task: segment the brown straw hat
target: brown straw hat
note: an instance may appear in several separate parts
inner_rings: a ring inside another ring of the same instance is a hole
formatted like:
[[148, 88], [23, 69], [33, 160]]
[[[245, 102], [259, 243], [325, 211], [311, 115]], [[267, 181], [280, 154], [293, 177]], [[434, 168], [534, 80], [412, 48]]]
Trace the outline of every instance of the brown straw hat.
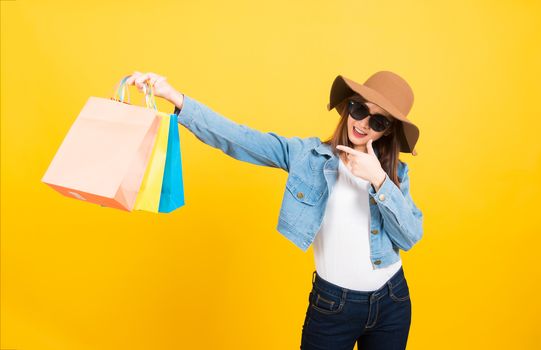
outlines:
[[406, 81], [398, 75], [389, 71], [378, 71], [367, 79], [364, 84], [360, 84], [341, 75], [338, 75], [333, 82], [330, 95], [330, 103], [326, 106], [329, 111], [334, 108], [346, 99], [356, 94], [361, 95], [364, 99], [381, 107], [395, 118], [402, 122], [404, 134], [399, 136], [400, 146], [400, 152], [412, 153], [413, 156], [418, 155], [414, 148], [419, 136], [419, 128], [406, 117], [412, 107], [414, 98], [412, 89]]

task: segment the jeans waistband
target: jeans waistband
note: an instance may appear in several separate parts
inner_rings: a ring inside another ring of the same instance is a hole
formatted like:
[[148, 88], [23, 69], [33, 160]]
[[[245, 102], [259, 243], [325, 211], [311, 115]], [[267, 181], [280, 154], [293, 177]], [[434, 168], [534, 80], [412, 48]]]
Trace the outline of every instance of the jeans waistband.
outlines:
[[348, 300], [366, 301], [377, 299], [387, 294], [390, 287], [396, 286], [405, 281], [405, 274], [404, 276], [403, 266], [401, 266], [385, 284], [378, 289], [373, 291], [363, 291], [353, 290], [336, 285], [324, 279], [314, 269], [312, 280], [313, 287], [339, 297], [344, 297]]

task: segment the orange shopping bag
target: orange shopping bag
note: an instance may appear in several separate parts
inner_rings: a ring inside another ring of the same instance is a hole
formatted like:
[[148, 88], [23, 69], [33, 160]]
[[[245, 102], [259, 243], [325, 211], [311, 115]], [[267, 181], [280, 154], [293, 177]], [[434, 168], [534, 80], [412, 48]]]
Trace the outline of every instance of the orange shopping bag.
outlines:
[[[146, 95], [147, 107], [132, 105], [123, 101], [124, 91], [122, 91], [122, 101], [118, 101], [114, 98], [89, 97], [87, 101], [66, 136], [42, 179], [44, 183], [66, 196], [106, 206], [128, 211], [132, 211], [156, 138], [160, 121], [154, 104], [154, 109], [147, 108], [150, 103]], [[128, 76], [123, 78], [119, 86], [126, 80]]]

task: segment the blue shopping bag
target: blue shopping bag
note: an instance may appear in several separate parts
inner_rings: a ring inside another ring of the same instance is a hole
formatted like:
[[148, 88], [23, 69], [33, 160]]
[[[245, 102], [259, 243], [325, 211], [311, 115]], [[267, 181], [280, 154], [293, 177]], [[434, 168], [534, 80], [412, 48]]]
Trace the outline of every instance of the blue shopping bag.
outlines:
[[184, 191], [182, 171], [181, 153], [179, 132], [176, 114], [170, 114], [171, 121], [170, 122], [166, 162], [164, 171], [160, 201], [159, 206], [159, 212], [164, 213], [168, 213], [176, 209], [185, 204], [184, 195]]

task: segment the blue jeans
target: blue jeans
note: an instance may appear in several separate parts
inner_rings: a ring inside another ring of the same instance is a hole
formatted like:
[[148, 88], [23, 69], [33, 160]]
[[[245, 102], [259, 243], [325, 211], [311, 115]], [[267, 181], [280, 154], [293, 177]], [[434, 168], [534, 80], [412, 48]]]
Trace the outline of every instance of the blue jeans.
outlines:
[[309, 350], [316, 349], [341, 350], [352, 350], [357, 342], [359, 350], [405, 350], [411, 321], [411, 303], [408, 286], [402, 266], [383, 286], [374, 291], [358, 291], [344, 288], [325, 280], [315, 271], [313, 272], [312, 289], [309, 295], [309, 303], [302, 331], [301, 349]]

